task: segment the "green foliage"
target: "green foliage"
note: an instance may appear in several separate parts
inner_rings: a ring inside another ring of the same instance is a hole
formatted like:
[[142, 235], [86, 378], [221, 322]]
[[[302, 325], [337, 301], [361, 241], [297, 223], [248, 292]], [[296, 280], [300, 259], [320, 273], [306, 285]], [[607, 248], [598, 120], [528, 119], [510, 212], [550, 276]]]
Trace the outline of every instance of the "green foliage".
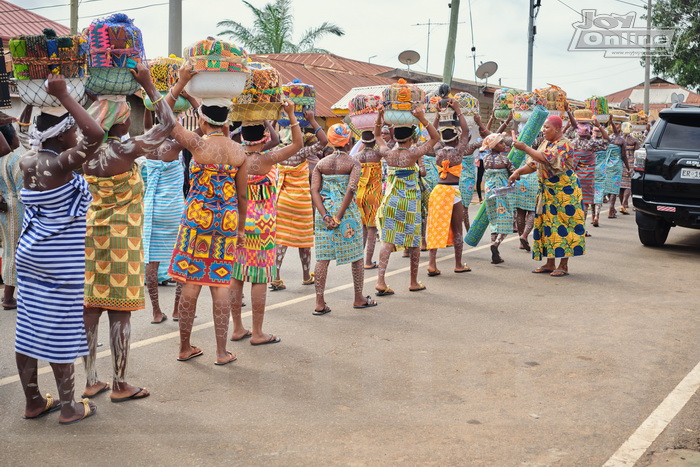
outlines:
[[235, 21], [225, 20], [218, 23], [217, 27], [226, 28], [218, 34], [228, 36], [251, 53], [257, 54], [274, 53], [327, 53], [328, 51], [315, 46], [316, 42], [323, 37], [330, 34], [340, 37], [345, 34], [344, 30], [333, 23], [325, 22], [304, 32], [300, 41], [296, 44], [290, 41], [293, 31], [293, 16], [291, 8], [292, 0], [276, 0], [266, 4], [261, 8], [254, 7], [249, 1], [241, 0], [252, 11], [255, 17], [253, 26], [249, 28]]
[[655, 0], [652, 9], [652, 22], [653, 28], [676, 28], [676, 34], [674, 40], [676, 46], [674, 54], [670, 56], [652, 56], [651, 63], [654, 72], [669, 78], [679, 85], [696, 90], [700, 89], [700, 8], [697, 0]]

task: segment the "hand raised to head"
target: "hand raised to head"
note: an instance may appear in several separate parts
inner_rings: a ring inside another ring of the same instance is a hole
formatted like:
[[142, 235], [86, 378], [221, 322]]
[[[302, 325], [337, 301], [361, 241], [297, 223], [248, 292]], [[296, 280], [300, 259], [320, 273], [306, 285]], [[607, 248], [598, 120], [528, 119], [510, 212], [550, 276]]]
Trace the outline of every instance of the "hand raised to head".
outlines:
[[65, 80], [62, 75], [58, 75], [50, 74], [47, 78], [46, 83], [45, 83], [48, 94], [52, 95], [57, 97], [61, 95], [68, 94], [67, 85]]

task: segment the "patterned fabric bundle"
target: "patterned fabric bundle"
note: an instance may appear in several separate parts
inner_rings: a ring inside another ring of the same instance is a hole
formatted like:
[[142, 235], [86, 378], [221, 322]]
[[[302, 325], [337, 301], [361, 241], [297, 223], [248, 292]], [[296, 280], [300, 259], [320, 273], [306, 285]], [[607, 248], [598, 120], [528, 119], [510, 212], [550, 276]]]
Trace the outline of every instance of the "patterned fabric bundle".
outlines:
[[475, 97], [470, 94], [466, 92], [460, 92], [454, 95], [454, 97], [458, 102], [461, 110], [465, 116], [471, 116], [475, 115], [479, 113], [479, 101]]
[[533, 233], [532, 256], [536, 261], [545, 258], [559, 258], [584, 255], [585, 251], [585, 237], [584, 216], [581, 203], [581, 192], [576, 175], [571, 169], [563, 173], [542, 179], [541, 195], [541, 206], [536, 214]]
[[362, 224], [368, 227], [374, 227], [376, 224], [376, 216], [378, 208], [382, 198], [382, 165], [379, 161], [375, 163], [362, 163], [362, 171], [356, 194], [356, 201], [361, 213]]
[[546, 100], [545, 107], [551, 114], [554, 110], [557, 115], [565, 111], [566, 101], [567, 103], [566, 94], [560, 87], [551, 84], [549, 87], [536, 90], [535, 92], [541, 95]]
[[618, 195], [620, 191], [624, 165], [621, 156], [621, 147], [615, 144], [609, 144], [607, 151], [605, 181], [603, 192], [605, 194], [613, 194]]
[[648, 116], [642, 111], [639, 112], [631, 115], [630, 116], [630, 123], [633, 125], [646, 125], [648, 122]]
[[14, 152], [0, 158], [0, 193], [7, 204], [7, 210], [0, 212], [0, 232], [3, 246], [2, 265], [2, 278], [6, 286], [16, 286], [16, 279], [15, 251], [19, 240], [20, 230], [24, 214], [24, 206], [19, 199], [19, 193], [23, 186], [23, 174], [19, 164], [21, 157], [18, 152]]
[[87, 29], [87, 37], [89, 48], [89, 67], [121, 67], [135, 68], [137, 63], [145, 61], [145, 55], [141, 31], [133, 24], [133, 20], [120, 12], [104, 18], [94, 20]]
[[510, 112], [513, 109], [515, 97], [519, 92], [515, 90], [506, 88], [495, 90], [494, 97], [494, 114], [497, 119], [502, 120], [507, 119]]
[[87, 54], [87, 46], [84, 38], [80, 36], [57, 36], [53, 29], [44, 29], [44, 35], [32, 35], [18, 36], [10, 40], [9, 44], [10, 52], [13, 58], [14, 77], [19, 80], [32, 79], [39, 79], [44, 80], [51, 73], [56, 75], [60, 74], [67, 78], [81, 77], [85, 75]]
[[[295, 104], [295, 108], [294, 112], [298, 122], [302, 128], [310, 126], [310, 122], [307, 121], [304, 115], [305, 107], [311, 111], [315, 111], [316, 95], [314, 86], [302, 83], [300, 80], [296, 79], [289, 83], [285, 84], [281, 87], [283, 96], [291, 101]], [[278, 122], [280, 126], [285, 127], [290, 124], [288, 116], [283, 112]]]
[[3, 42], [1, 37], [0, 40], [0, 109], [11, 108], [11, 99], [9, 89], [9, 73], [4, 72], [6, 68], [5, 64]]
[[183, 54], [193, 66], [195, 71], [219, 72], [243, 72], [248, 71], [246, 65], [248, 61], [247, 54], [243, 49], [233, 44], [211, 38], [205, 40], [199, 41], [192, 46], [184, 49]]
[[[329, 230], [317, 210], [315, 214], [315, 239], [316, 261], [335, 260], [337, 265], [352, 263], [363, 258], [363, 233], [360, 214], [356, 203], [351, 202], [344, 214], [339, 224], [335, 229]], [[321, 192], [324, 207], [329, 215], [333, 216], [337, 214], [347, 190], [350, 175], [323, 175], [323, 182]]]
[[166, 92], [178, 82], [178, 72], [180, 68], [184, 63], [184, 59], [175, 56], [171, 54], [169, 57], [159, 57], [147, 61], [151, 74], [152, 80], [157, 90], [161, 92]]
[[387, 183], [384, 197], [379, 207], [377, 215], [377, 226], [380, 232], [381, 241], [393, 244], [399, 247], [419, 247], [421, 239], [422, 217], [420, 202], [421, 202], [421, 191], [418, 179], [418, 166], [404, 168], [394, 167], [388, 167]]
[[275, 279], [277, 270], [275, 262], [276, 220], [276, 186], [275, 173], [277, 169], [273, 167], [267, 175], [249, 175], [247, 191], [248, 199], [248, 206], [245, 230], [246, 238], [244, 245], [240, 245], [236, 251], [236, 257], [232, 277], [237, 280], [254, 283], [268, 283]]
[[131, 311], [144, 308], [144, 258], [142, 242], [143, 214], [143, 195], [144, 185], [138, 165], [134, 164], [130, 171], [113, 177], [99, 177], [86, 174], [85, 179], [89, 184], [93, 199], [87, 214], [87, 230], [85, 244], [85, 306], [109, 310]]
[[21, 197], [26, 209], [16, 255], [17, 277], [18, 288], [15, 351], [30, 357], [54, 363], [73, 363], [77, 358], [88, 354], [88, 350], [83, 318], [84, 304], [86, 213], [92, 199], [87, 183], [81, 175], [73, 174], [73, 178], [67, 183], [57, 188], [41, 192], [21, 189]]
[[244, 89], [241, 94], [233, 99], [233, 107], [230, 114], [230, 121], [241, 121], [278, 120], [280, 116], [282, 98], [279, 72], [269, 64], [257, 62], [252, 62], [247, 65], [250, 72], [247, 78]]
[[382, 95], [383, 103], [388, 110], [401, 110], [408, 111], [413, 110], [419, 104], [424, 102], [426, 98], [425, 93], [422, 89], [414, 85], [408, 83], [403, 79], [399, 79], [398, 82], [391, 85], [384, 90]]
[[301, 164], [294, 166], [277, 165], [278, 171], [277, 190], [278, 194], [277, 203], [277, 223], [276, 236], [277, 244], [297, 248], [309, 248], [314, 246], [313, 217], [313, 211], [309, 180], [309, 163], [305, 159]]
[[167, 262], [171, 259], [174, 247], [176, 243], [180, 222], [185, 208], [185, 203], [182, 190], [184, 182], [184, 173], [182, 163], [178, 160], [170, 162], [147, 159], [144, 164], [147, 172], [147, 180], [144, 198], [144, 215], [143, 238], [145, 263], [154, 262]]
[[512, 233], [513, 229], [514, 215], [513, 217], [514, 206], [512, 194], [507, 194], [495, 196], [489, 196], [493, 190], [498, 188], [507, 187], [509, 174], [508, 170], [504, 169], [486, 169], [484, 175], [485, 192], [486, 198], [485, 203], [491, 229], [493, 233], [506, 234]]
[[238, 168], [230, 165], [203, 165], [191, 160], [190, 167], [190, 181], [191, 185], [186, 204], [186, 209], [181, 219], [179, 230], [168, 273], [174, 280], [183, 283], [216, 287], [228, 287], [230, 283], [236, 247], [239, 217], [235, 178]]
[[585, 100], [585, 108], [592, 111], [593, 115], [607, 115], [610, 113], [607, 98], [600, 96], [593, 96], [590, 98]]
[[430, 196], [426, 230], [426, 245], [427, 249], [445, 248], [454, 244], [453, 234], [451, 228], [452, 213], [454, 204], [462, 202], [458, 185], [438, 184], [433, 190]]

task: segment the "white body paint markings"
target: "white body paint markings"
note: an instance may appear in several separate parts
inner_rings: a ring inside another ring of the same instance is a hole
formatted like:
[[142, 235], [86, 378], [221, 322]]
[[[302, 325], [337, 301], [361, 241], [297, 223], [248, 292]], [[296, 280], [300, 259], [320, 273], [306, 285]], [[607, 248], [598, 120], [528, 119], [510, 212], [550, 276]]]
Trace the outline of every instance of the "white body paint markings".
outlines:
[[612, 467], [633, 466], [644, 454], [655, 440], [666, 428], [687, 403], [700, 387], [700, 363], [698, 363], [637, 429], [608, 460], [602, 467]]
[[[179, 339], [180, 335], [179, 331], [173, 332], [131, 343], [130, 350], [173, 339]], [[266, 311], [282, 308], [309, 300], [315, 300], [316, 296], [315, 292], [305, 296], [266, 306]], [[350, 282], [324, 291], [325, 295], [348, 289], [353, 288], [354, 284]], [[0, 387], [19, 382], [19, 376], [15, 375], [0, 379]], [[410, 271], [410, 265], [390, 272], [386, 272], [386, 277], [393, 276]], [[213, 320], [193, 327], [192, 332], [210, 328], [214, 325]], [[107, 349], [96, 354], [96, 359], [104, 358], [111, 356], [111, 350]], [[51, 367], [47, 365], [38, 369], [38, 376], [52, 372]], [[488, 244], [471, 249], [463, 254], [467, 254], [490, 248]], [[442, 262], [454, 258], [454, 254], [438, 257], [437, 262]], [[364, 279], [365, 284], [377, 281], [377, 275]], [[501, 242], [504, 243], [516, 240], [519, 237], [515, 236]], [[242, 313], [241, 317], [247, 317], [252, 315], [252, 311]], [[75, 361], [75, 366], [82, 366], [82, 359]], [[419, 264], [419, 267], [426, 267], [429, 263], [426, 261]]]

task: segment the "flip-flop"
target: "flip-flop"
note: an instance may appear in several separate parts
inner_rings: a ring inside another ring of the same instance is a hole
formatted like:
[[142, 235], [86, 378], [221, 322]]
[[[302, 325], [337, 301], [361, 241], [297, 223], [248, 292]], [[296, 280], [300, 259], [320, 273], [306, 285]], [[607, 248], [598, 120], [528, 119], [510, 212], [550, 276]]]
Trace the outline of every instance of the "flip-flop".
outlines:
[[263, 342], [257, 343], [255, 343], [251, 342], [251, 345], [256, 346], [271, 344], [273, 344], [281, 342], [281, 339], [277, 336], [273, 336], [271, 335], [269, 340]]
[[120, 398], [110, 398], [111, 402], [118, 403], [134, 400], [143, 399], [148, 397], [151, 395], [148, 392], [144, 393], [145, 388], [139, 387], [137, 392], [129, 396]]
[[328, 305], [324, 303], [324, 308], [321, 310], [313, 310], [315, 311], [311, 314], [318, 316], [326, 314], [332, 311], [330, 307], [328, 307]]
[[67, 422], [63, 422], [59, 421], [59, 424], [64, 425], [68, 425], [77, 423], [95, 414], [97, 410], [96, 406], [92, 408], [89, 404], [90, 400], [86, 398], [81, 401], [84, 406], [84, 412], [83, 416], [75, 420]]
[[151, 324], [160, 324], [164, 322], [168, 319], [168, 316], [164, 314], [163, 313], [163, 317], [161, 321], [151, 321]]
[[441, 271], [436, 269], [437, 270], [432, 271], [428, 269], [427, 274], [430, 277], [439, 276], [441, 273]]
[[551, 273], [555, 270], [551, 270], [542, 268], [538, 268], [530, 272], [537, 274]]
[[353, 306], [353, 308], [358, 309], [362, 309], [370, 307], [373, 307], [378, 305], [378, 303], [373, 301], [370, 295], [366, 296], [366, 301], [363, 305], [357, 306]]
[[241, 341], [252, 336], [252, 332], [251, 331], [247, 331], [242, 337], [238, 338], [230, 338], [230, 341]]
[[385, 289], [381, 290], [375, 289], [376, 291], [375, 295], [378, 296], [383, 296], [394, 295], [395, 292], [388, 286]]
[[227, 351], [227, 355], [228, 355], [232, 357], [228, 360], [224, 362], [214, 362], [214, 365], [219, 366], [223, 366], [233, 362], [237, 360], [237, 356], [236, 356], [231, 352]]
[[81, 398], [93, 398], [100, 394], [105, 392], [110, 389], [110, 384], [106, 383], [105, 383], [103, 387], [98, 390], [95, 394], [91, 395], [81, 394]]
[[464, 269], [457, 270], [456, 268], [454, 271], [456, 273], [460, 273], [471, 272], [472, 270], [471, 268], [465, 265], [463, 265]]
[[374, 263], [370, 266], [364, 265], [364, 269], [367, 270], [375, 269], [379, 267], [378, 266], [376, 262], [372, 262]]
[[531, 248], [529, 243], [527, 239], [520, 238], [521, 247], [527, 251], [531, 251]]
[[307, 282], [307, 280], [303, 280], [302, 283], [302, 285], [311, 285], [315, 284], [315, 277], [314, 273], [310, 273], [310, 278]]
[[422, 291], [423, 290], [427, 289], [427, 287], [425, 286], [420, 282], [418, 283], [420, 287], [416, 289], [413, 289], [409, 288], [409, 291], [414, 292]]
[[45, 398], [46, 400], [46, 405], [43, 411], [37, 415], [32, 417], [23, 416], [23, 418], [28, 420], [41, 418], [47, 415], [60, 409], [61, 407], [61, 403], [54, 405], [54, 400], [51, 395], [47, 393]]
[[2, 306], [3, 309], [6, 310], [12, 310], [17, 309], [17, 304], [11, 305], [7, 305], [3, 303]]
[[270, 291], [274, 291], [285, 290], [286, 288], [282, 279], [278, 281], [272, 281], [269, 286], [270, 290]]
[[174, 317], [173, 316], [172, 321], [177, 322], [179, 321], [179, 318], [178, 317]]
[[[569, 274], [568, 272], [561, 270], [558, 269], [551, 272], [550, 275], [552, 277], [561, 277], [568, 276]], [[554, 274], [556, 273], [563, 273], [561, 274]]]
[[[200, 349], [197, 350], [199, 351], [196, 351], [187, 357], [185, 358], [178, 358], [177, 360], [182, 362], [187, 361], [200, 356], [203, 355], [203, 351]], [[197, 347], [192, 346], [192, 349], [194, 349]]]

